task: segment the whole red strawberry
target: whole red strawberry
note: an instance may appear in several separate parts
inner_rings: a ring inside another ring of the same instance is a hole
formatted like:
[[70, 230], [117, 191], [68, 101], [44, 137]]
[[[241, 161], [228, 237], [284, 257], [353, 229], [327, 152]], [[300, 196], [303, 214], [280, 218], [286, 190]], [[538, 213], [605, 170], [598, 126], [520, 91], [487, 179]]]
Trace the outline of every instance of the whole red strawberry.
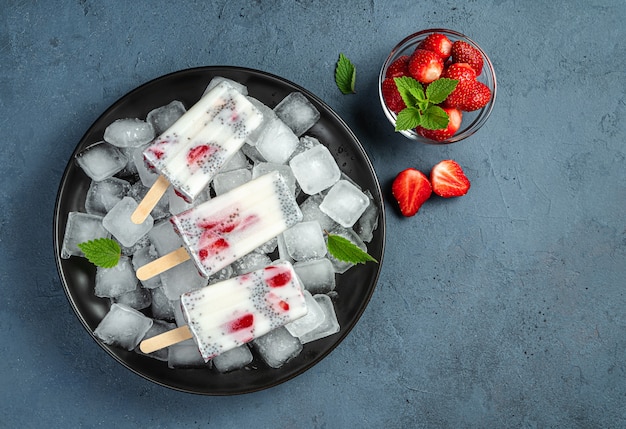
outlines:
[[448, 59], [451, 55], [452, 43], [444, 34], [438, 33], [432, 33], [426, 37], [423, 41], [418, 44], [417, 48], [422, 49], [428, 50], [436, 53], [444, 61]]
[[435, 53], [431, 51], [422, 49], [416, 49], [413, 54], [412, 54], [408, 64], [409, 74], [418, 81], [422, 83], [429, 83], [439, 78], [443, 71], [444, 65], [443, 60]]
[[455, 79], [460, 81], [471, 80], [476, 80], [476, 73], [474, 69], [467, 63], [452, 63], [444, 70], [441, 76], [443, 78]]
[[395, 113], [398, 113], [406, 107], [406, 105], [403, 100], [398, 90], [395, 82], [393, 78], [385, 78], [382, 84], [382, 95], [385, 103], [389, 109]]
[[470, 182], [463, 171], [459, 164], [452, 160], [443, 160], [432, 168], [430, 175], [430, 180], [433, 192], [438, 195], [445, 198], [456, 197], [461, 196], [466, 194], [470, 188]]
[[468, 63], [475, 71], [477, 76], [481, 74], [483, 66], [483, 58], [480, 52], [475, 47], [464, 41], [454, 41], [451, 51], [452, 63]]
[[416, 132], [423, 137], [436, 141], [443, 141], [453, 136], [459, 130], [462, 120], [462, 112], [456, 108], [444, 107], [442, 106], [443, 110], [448, 114], [449, 119], [448, 126], [443, 129], [432, 130], [424, 128], [420, 126], [416, 128]]
[[491, 91], [484, 83], [474, 80], [465, 80], [459, 82], [454, 90], [441, 105], [447, 107], [453, 107], [463, 111], [472, 111], [480, 109], [486, 105], [491, 98]]
[[392, 184], [392, 193], [399, 205], [400, 210], [403, 215], [408, 217], [416, 214], [424, 202], [431, 196], [432, 192], [431, 185], [426, 175], [417, 169], [412, 168], [408, 168], [399, 173], [394, 180]]
[[385, 76], [387, 78], [400, 77], [405, 76], [409, 74], [408, 68], [408, 64], [410, 57], [407, 55], [403, 55], [394, 60], [387, 70]]

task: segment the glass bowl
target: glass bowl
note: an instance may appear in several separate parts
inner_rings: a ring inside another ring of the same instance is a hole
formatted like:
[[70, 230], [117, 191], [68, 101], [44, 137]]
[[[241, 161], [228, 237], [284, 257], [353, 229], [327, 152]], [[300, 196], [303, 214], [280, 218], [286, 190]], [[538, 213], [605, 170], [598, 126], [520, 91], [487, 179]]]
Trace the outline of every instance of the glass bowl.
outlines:
[[413, 130], [397, 131], [407, 138], [424, 143], [439, 145], [458, 142], [474, 134], [484, 125], [491, 113], [496, 99], [497, 87], [496, 76], [492, 63], [487, 55], [478, 44], [463, 34], [452, 30], [435, 28], [420, 31], [405, 38], [394, 47], [385, 61], [380, 71], [379, 78], [379, 98], [384, 113], [395, 129], [397, 115], [387, 107], [383, 99], [382, 86], [388, 68], [395, 60], [403, 55], [411, 55], [419, 43], [432, 33], [440, 33], [446, 35], [451, 42], [462, 40], [468, 43], [478, 50], [482, 55], [484, 64], [482, 72], [476, 79], [488, 86], [492, 94], [490, 101], [481, 109], [469, 112], [462, 111], [463, 117], [461, 127], [454, 135], [447, 139], [440, 141], [431, 140], [421, 136]]

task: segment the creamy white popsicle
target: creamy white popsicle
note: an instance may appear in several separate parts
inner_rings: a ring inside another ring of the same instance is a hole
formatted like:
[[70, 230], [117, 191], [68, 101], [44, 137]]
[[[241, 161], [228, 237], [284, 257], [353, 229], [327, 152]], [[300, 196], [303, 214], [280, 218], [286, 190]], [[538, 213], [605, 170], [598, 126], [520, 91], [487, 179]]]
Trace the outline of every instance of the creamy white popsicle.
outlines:
[[224, 80], [209, 91], [168, 129], [143, 151], [145, 161], [169, 182], [185, 199], [192, 201], [208, 184], [219, 170], [242, 146], [247, 136], [261, 124], [263, 117], [261, 113], [250, 101]]
[[181, 296], [181, 305], [185, 319], [203, 357], [207, 361], [217, 355], [246, 343], [307, 314], [307, 308], [301, 285], [290, 262], [281, 261], [259, 270], [223, 281], [198, 290], [186, 293]]
[[207, 277], [254, 250], [301, 220], [302, 214], [294, 196], [278, 172], [274, 171], [259, 177], [193, 208], [174, 216], [170, 219], [176, 231], [181, 237], [187, 251], [196, 264], [201, 274]]

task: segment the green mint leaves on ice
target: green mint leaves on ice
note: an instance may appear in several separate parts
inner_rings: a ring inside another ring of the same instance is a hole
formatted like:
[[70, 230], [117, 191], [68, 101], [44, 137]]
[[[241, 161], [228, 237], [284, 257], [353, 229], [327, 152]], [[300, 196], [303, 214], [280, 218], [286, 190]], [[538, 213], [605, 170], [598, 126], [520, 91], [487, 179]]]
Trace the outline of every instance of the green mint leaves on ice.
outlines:
[[351, 241], [341, 236], [333, 234], [327, 234], [327, 248], [330, 254], [340, 261], [342, 261], [356, 264], [363, 263], [370, 261], [378, 263], [378, 261], [360, 248]]
[[399, 131], [413, 129], [419, 126], [430, 130], [443, 129], [448, 126], [449, 118], [447, 114], [442, 108], [436, 105], [445, 100], [448, 96], [456, 87], [459, 81], [454, 79], [442, 78], [436, 80], [429, 84], [425, 91], [420, 82], [408, 76], [394, 78], [395, 83], [402, 98], [407, 107], [398, 113], [395, 130]]
[[98, 238], [100, 239], [90, 240], [86, 242], [79, 243], [78, 246], [88, 260], [96, 265], [96, 266], [104, 268], [111, 268], [117, 265], [118, 262], [121, 255], [121, 248], [117, 242], [108, 238]]
[[335, 74], [335, 80], [336, 84], [340, 91], [344, 94], [348, 94], [355, 93], [356, 69], [352, 63], [344, 54], [340, 53], [339, 58], [336, 65]]

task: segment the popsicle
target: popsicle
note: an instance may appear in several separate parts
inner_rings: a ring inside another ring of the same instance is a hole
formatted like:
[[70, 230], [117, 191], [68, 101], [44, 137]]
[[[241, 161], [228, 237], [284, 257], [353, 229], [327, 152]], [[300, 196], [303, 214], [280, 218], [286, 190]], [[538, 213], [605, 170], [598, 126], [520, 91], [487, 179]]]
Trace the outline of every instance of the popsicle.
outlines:
[[184, 246], [136, 270], [139, 280], [146, 280], [190, 258], [194, 261], [200, 273], [206, 278], [249, 253], [297, 223], [302, 219], [302, 214], [293, 194], [278, 171], [273, 171], [250, 181], [228, 192], [170, 218], [175, 230], [180, 235]]
[[181, 296], [181, 307], [187, 324], [175, 329], [142, 341], [139, 349], [145, 353], [150, 353], [193, 337], [204, 360], [208, 362], [211, 358], [248, 342], [307, 314], [307, 308], [302, 287], [291, 264], [286, 261], [280, 261], [261, 269], [186, 293]]
[[169, 128], [158, 137], [143, 152], [144, 159], [148, 165], [156, 170], [160, 176], [130, 218], [134, 223], [142, 223], [170, 185], [187, 200], [192, 201], [208, 184], [219, 170], [242, 146], [247, 136], [261, 124], [263, 117], [261, 112], [245, 97], [226, 81], [223, 81], [209, 91]]

